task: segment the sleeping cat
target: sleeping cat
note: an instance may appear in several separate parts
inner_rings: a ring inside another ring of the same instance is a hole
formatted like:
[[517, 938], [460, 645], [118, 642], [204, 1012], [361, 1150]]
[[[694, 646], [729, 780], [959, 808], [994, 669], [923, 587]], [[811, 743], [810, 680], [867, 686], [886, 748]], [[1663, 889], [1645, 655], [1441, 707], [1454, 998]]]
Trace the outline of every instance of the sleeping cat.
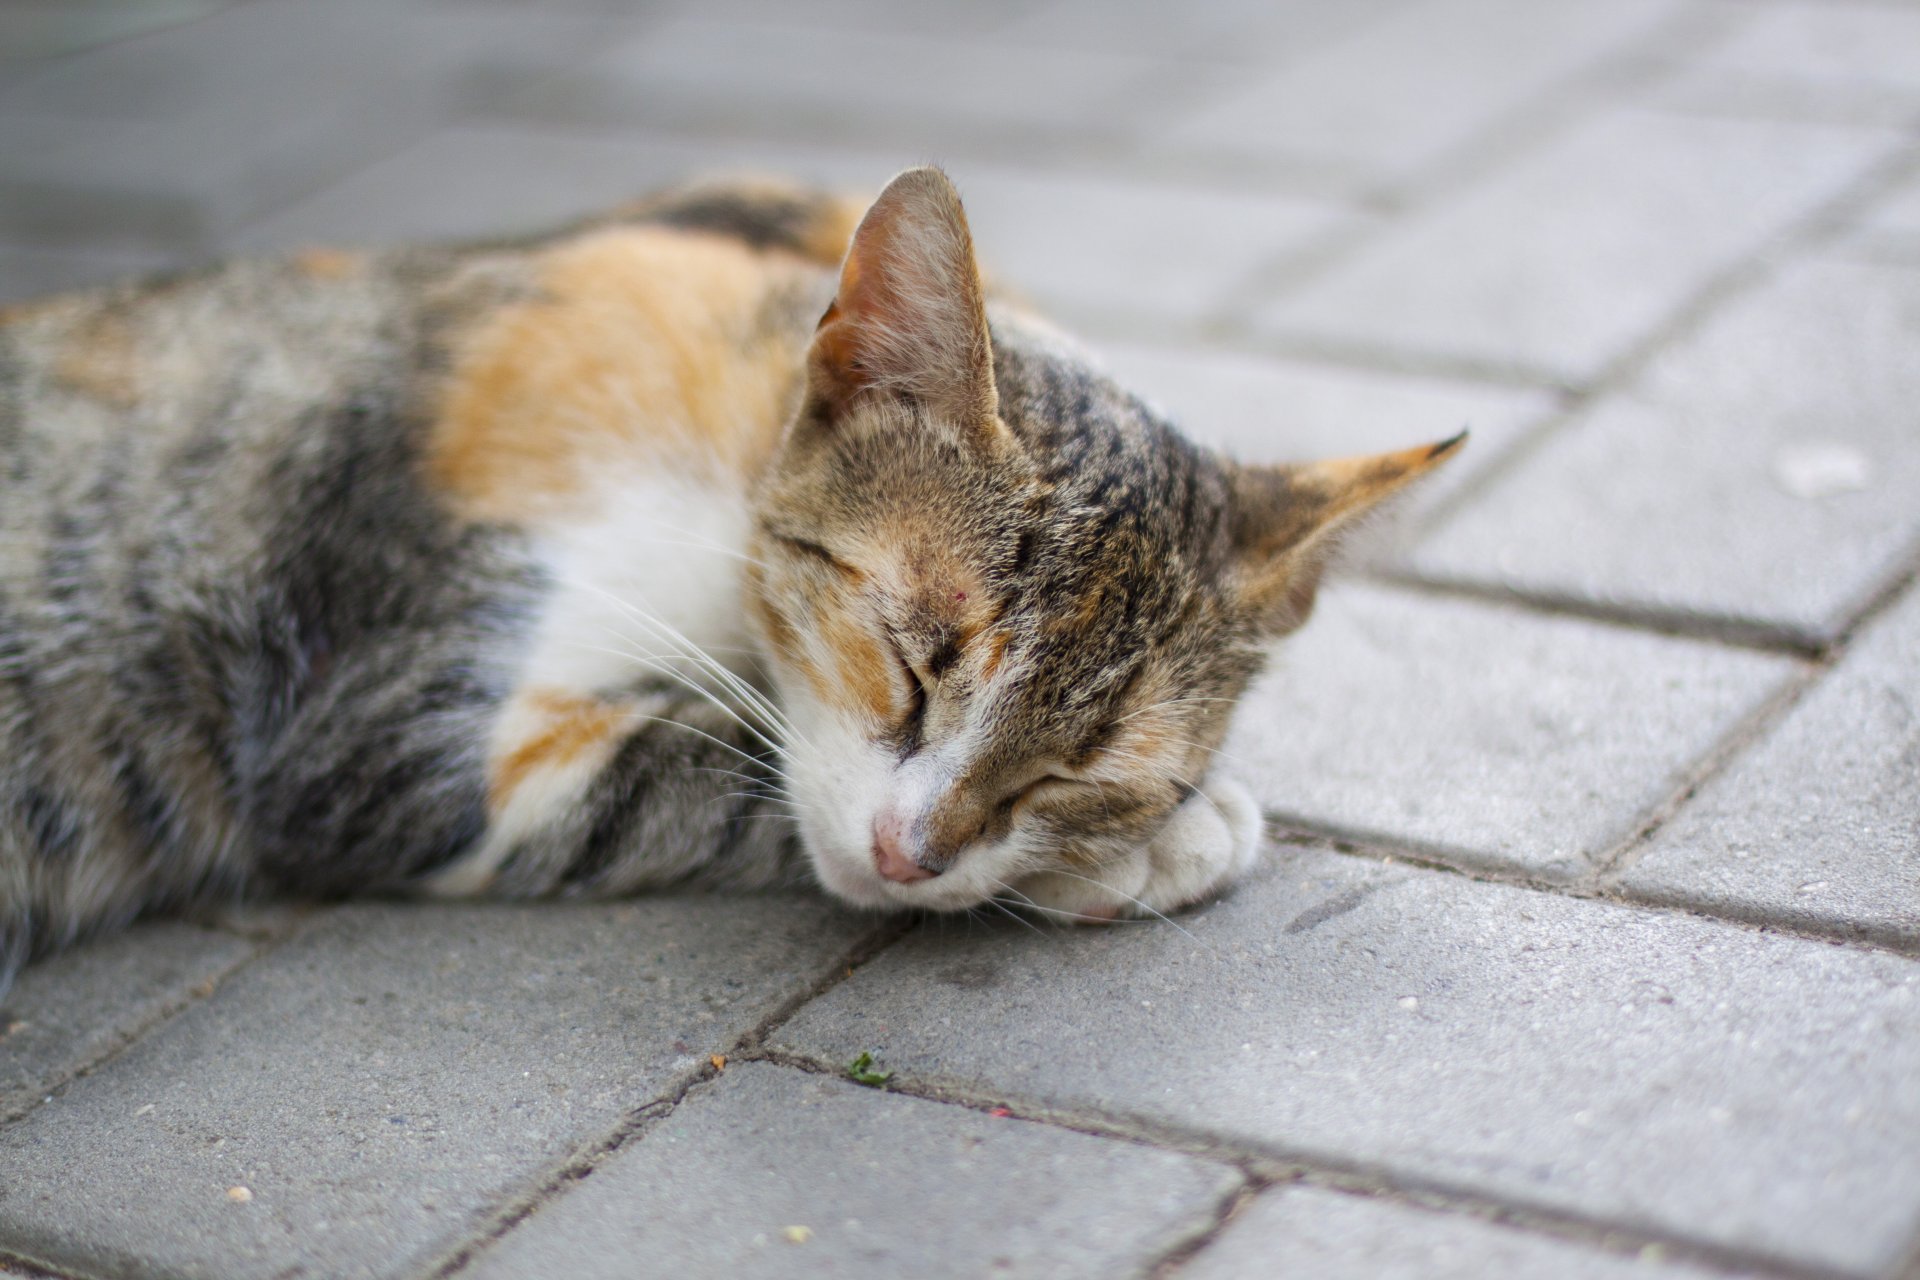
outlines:
[[369, 255], [324, 251], [12, 307], [0, 323], [0, 985], [23, 958], [141, 914], [239, 894], [613, 895], [686, 882], [755, 887], [810, 871], [831, 894], [864, 907], [960, 910], [1000, 897], [1068, 920], [1170, 910], [1209, 895], [1251, 864], [1261, 823], [1248, 793], [1208, 769], [1231, 709], [1274, 639], [1304, 621], [1331, 541], [1357, 516], [1450, 454], [1459, 439], [1376, 457], [1293, 467], [1239, 467], [1194, 446], [1042, 324], [985, 296], [958, 195], [942, 172], [906, 171], [866, 210], [814, 193], [751, 183], [687, 188], [534, 241]]

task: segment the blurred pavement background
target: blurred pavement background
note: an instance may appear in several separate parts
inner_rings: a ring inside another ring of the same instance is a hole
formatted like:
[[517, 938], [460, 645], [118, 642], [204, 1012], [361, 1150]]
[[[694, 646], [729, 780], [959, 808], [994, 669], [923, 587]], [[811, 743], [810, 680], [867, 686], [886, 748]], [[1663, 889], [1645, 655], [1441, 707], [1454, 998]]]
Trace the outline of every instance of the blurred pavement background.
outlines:
[[[0, 1273], [72, 1277], [819, 1276], [1920, 1277], [1920, 4], [1885, 0], [843, 0], [628, 4], [613, 0], [0, 0], [0, 300], [246, 253], [528, 231], [696, 173], [751, 168], [871, 190], [908, 163], [942, 161], [966, 195], [983, 255], [1203, 438], [1258, 459], [1353, 453], [1474, 431], [1468, 454], [1364, 553], [1243, 710], [1231, 753], [1258, 782], [1276, 840], [1255, 880], [1177, 921], [1075, 932], [988, 918], [879, 924], [805, 897], [500, 907], [363, 905], [144, 927], [29, 970], [0, 1011]], [[893, 1074], [882, 1090], [846, 1078], [861, 1052]]]

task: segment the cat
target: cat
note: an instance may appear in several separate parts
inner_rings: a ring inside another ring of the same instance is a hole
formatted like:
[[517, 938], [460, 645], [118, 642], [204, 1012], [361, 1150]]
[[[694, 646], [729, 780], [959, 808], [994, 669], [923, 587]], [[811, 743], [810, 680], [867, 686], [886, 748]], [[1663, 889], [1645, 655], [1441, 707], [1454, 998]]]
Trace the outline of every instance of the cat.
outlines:
[[963, 910], [998, 897], [1066, 921], [1169, 911], [1211, 895], [1253, 864], [1262, 823], [1249, 792], [1209, 767], [1233, 706], [1276, 639], [1305, 621], [1329, 550], [1355, 519], [1455, 452], [1464, 436], [1396, 453], [1298, 466], [1238, 466], [1194, 445], [1048, 326], [984, 288], [959, 196], [938, 168], [904, 171], [870, 205], [761, 182], [694, 184], [527, 241], [367, 253], [321, 250], [17, 305], [0, 314], [0, 985], [23, 960], [138, 916], [246, 894], [619, 895], [672, 884], [763, 886], [811, 876], [857, 907]]

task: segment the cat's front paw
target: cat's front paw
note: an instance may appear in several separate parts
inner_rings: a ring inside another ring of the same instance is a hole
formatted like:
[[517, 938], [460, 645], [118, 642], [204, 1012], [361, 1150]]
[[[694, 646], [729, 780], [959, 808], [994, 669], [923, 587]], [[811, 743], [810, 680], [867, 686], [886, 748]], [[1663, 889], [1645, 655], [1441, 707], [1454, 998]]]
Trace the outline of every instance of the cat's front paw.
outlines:
[[1082, 873], [1041, 872], [1016, 886], [1031, 905], [1055, 919], [1090, 922], [1167, 913], [1205, 899], [1239, 878], [1257, 863], [1264, 826], [1257, 802], [1245, 787], [1228, 779], [1211, 780], [1182, 803], [1150, 842], [1130, 856]]

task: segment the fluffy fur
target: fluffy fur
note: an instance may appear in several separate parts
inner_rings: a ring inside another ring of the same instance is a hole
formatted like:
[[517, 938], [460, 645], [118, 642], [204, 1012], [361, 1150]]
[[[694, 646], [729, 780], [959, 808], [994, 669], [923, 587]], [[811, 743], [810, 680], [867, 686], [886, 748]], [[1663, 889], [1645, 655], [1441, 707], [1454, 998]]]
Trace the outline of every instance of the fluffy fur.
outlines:
[[830, 892], [862, 906], [961, 909], [1000, 895], [1072, 918], [1172, 909], [1212, 892], [1252, 862], [1260, 823], [1250, 797], [1209, 769], [1231, 708], [1275, 637], [1303, 622], [1332, 534], [1437, 461], [1455, 442], [1374, 458], [1288, 468], [1241, 468], [1201, 450], [1033, 322], [986, 299], [958, 196], [941, 172], [919, 168], [899, 176], [868, 210], [813, 193], [745, 183], [685, 189], [534, 241], [370, 256], [322, 251], [14, 307], [0, 323], [0, 979], [23, 958], [140, 914], [243, 893], [620, 894], [679, 882], [767, 885], [808, 867]]

